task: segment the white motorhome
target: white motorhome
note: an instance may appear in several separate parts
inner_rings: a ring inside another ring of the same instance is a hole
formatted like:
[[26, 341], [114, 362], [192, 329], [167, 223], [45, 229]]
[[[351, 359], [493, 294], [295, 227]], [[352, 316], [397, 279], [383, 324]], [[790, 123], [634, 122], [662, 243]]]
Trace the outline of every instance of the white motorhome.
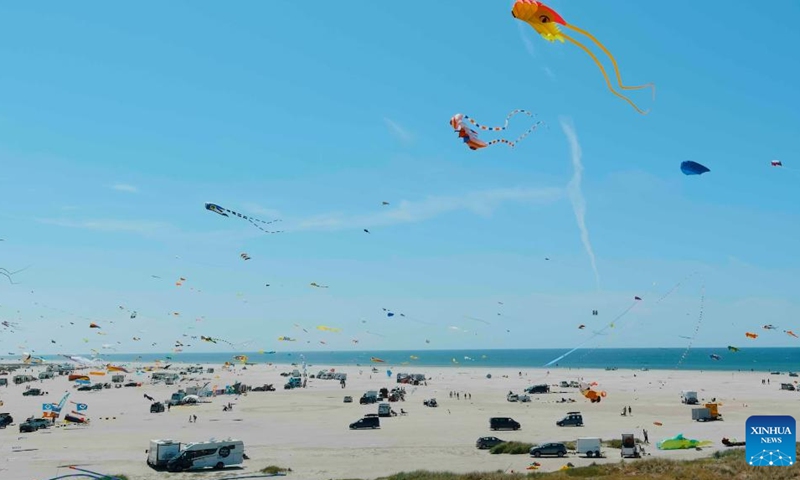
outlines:
[[148, 455], [147, 464], [153, 468], [166, 468], [168, 461], [176, 457], [180, 454], [181, 443], [170, 440], [151, 440]]
[[691, 391], [685, 390], [681, 392], [681, 402], [684, 404], [695, 405], [699, 403], [696, 391]]
[[174, 472], [192, 469], [209, 468], [221, 469], [227, 466], [234, 465], [238, 465], [243, 463], [244, 446], [242, 440], [235, 440], [231, 439], [219, 441], [213, 439], [206, 442], [191, 443], [181, 445], [180, 454], [167, 462], [167, 469]]

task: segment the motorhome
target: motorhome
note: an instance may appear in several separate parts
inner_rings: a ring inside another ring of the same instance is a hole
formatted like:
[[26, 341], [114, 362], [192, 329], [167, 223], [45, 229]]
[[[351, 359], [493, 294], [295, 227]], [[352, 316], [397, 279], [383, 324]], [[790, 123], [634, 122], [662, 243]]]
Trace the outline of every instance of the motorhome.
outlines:
[[125, 379], [125, 376], [121, 374], [114, 374], [116, 375], [112, 375], [112, 377], [111, 381], [114, 383], [124, 383]]
[[40, 372], [37, 377], [41, 380], [54, 378], [54, 373], [51, 371], [43, 371], [45, 372]]
[[221, 441], [213, 440], [205, 442], [191, 443], [181, 445], [180, 454], [167, 462], [167, 470], [175, 472], [192, 469], [208, 468], [221, 469], [227, 466], [242, 464], [244, 459], [244, 445], [242, 441], [230, 439]]
[[151, 380], [153, 383], [170, 380], [175, 381], [179, 379], [179, 375], [177, 373], [169, 372], [154, 372], [151, 376]]

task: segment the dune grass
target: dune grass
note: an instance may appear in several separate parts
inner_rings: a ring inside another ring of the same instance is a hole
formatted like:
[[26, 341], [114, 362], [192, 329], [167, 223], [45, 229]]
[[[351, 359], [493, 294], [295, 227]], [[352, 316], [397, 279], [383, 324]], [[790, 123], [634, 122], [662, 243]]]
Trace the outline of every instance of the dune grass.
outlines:
[[533, 447], [533, 444], [521, 442], [510, 441], [496, 445], [490, 449], [490, 454], [513, 454], [511, 455], [529, 454], [530, 449]]
[[[608, 480], [719, 480], [787, 480], [800, 478], [800, 467], [797, 463], [790, 467], [750, 467], [745, 460], [745, 452], [743, 448], [736, 448], [718, 452], [706, 458], [680, 461], [660, 458], [653, 458], [604, 464], [592, 464], [588, 466], [547, 473], [541, 472], [504, 473], [499, 471], [491, 472], [477, 472], [462, 474], [443, 472], [413, 471], [379, 478], [378, 480], [519, 480], [529, 478], [535, 479], [558, 480], [574, 478], [586, 478]], [[796, 452], [800, 455], [800, 444], [796, 444]], [[570, 460], [563, 458], [564, 464]]]
[[274, 465], [270, 465], [260, 470], [260, 473], [269, 474], [287, 473], [292, 472], [291, 468], [287, 468], [281, 467]]

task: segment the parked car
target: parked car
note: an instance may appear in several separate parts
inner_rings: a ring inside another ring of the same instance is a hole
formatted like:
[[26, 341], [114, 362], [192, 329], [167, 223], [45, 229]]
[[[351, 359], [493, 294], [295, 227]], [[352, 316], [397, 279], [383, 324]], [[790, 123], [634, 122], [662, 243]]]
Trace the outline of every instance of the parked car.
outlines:
[[365, 417], [355, 422], [350, 424], [349, 428], [353, 430], [364, 429], [376, 429], [380, 428], [380, 419], [376, 416], [365, 416]]
[[37, 388], [32, 388], [23, 392], [22, 396], [37, 396], [44, 395], [46, 394], [39, 389]]
[[541, 385], [537, 385], [531, 386], [525, 389], [525, 393], [534, 394], [549, 393], [550, 389], [549, 385], [545, 384], [539, 384]]
[[20, 433], [29, 432], [34, 432], [40, 429], [47, 429], [50, 425], [50, 421], [46, 419], [40, 418], [31, 418], [26, 421], [19, 426]]
[[543, 455], [556, 455], [561, 458], [567, 454], [567, 450], [566, 446], [562, 443], [545, 443], [547, 444], [537, 445], [531, 448], [530, 455], [535, 457], [539, 457]]
[[4, 429], [5, 428], [9, 425], [13, 423], [13, 417], [8, 413], [0, 413], [0, 429]]
[[165, 411], [165, 407], [163, 403], [161, 402], [155, 402], [151, 404], [150, 409], [150, 413], [161, 413]]
[[476, 448], [481, 449], [489, 449], [495, 446], [506, 442], [496, 437], [480, 437], [476, 442]]
[[141, 385], [141, 384], [136, 382], [131, 381], [131, 382], [126, 383], [125, 382], [124, 387], [137, 387]]
[[436, 399], [435, 398], [431, 398], [423, 401], [423, 405], [429, 407], [438, 407], [438, 403]]
[[511, 418], [505, 417], [494, 417], [490, 419], [490, 429], [494, 431], [499, 430], [519, 430], [521, 427], [520, 423], [516, 421]]
[[88, 385], [85, 385], [78, 387], [77, 391], [90, 391], [94, 389], [90, 386]]
[[352, 396], [344, 396], [344, 403], [352, 403], [353, 401], [353, 400]]
[[567, 416], [556, 422], [556, 425], [560, 427], [569, 426], [579, 426], [577, 427], [583, 426], [583, 421], [582, 416], [580, 412], [568, 412]]

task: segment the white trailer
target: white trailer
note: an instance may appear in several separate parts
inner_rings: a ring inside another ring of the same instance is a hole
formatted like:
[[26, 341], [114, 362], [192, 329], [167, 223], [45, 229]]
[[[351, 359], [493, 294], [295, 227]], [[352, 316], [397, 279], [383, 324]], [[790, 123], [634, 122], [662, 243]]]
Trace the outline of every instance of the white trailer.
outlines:
[[589, 458], [602, 456], [601, 449], [601, 439], [597, 437], [582, 437], [577, 439], [576, 447], [577, 454], [584, 455]]
[[681, 391], [681, 400], [683, 404], [694, 405], [699, 403], [696, 391]]
[[151, 440], [148, 455], [147, 464], [153, 468], [165, 468], [170, 460], [176, 457], [180, 454], [181, 443], [170, 440]]
[[192, 469], [209, 468], [221, 469], [227, 466], [243, 464], [244, 458], [244, 443], [240, 440], [235, 440], [231, 439], [219, 441], [213, 439], [206, 442], [183, 444], [179, 455], [168, 462], [167, 469], [174, 472]]

